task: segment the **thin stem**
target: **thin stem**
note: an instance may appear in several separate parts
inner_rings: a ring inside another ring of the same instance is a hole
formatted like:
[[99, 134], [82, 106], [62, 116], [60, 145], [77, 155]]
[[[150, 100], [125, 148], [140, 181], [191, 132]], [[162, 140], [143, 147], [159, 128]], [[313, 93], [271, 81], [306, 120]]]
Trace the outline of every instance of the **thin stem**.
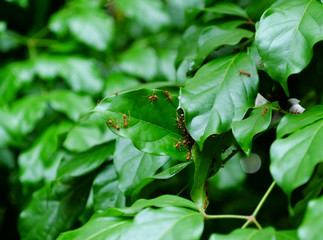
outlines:
[[205, 218], [208, 219], [241, 219], [248, 220], [249, 218], [249, 216], [241, 215], [232, 215], [228, 214], [224, 215], [210, 215], [204, 214]]
[[274, 180], [264, 195], [259, 203], [251, 216], [253, 216], [255, 218], [262, 206], [271, 192], [274, 187], [276, 183]]
[[286, 115], [286, 114], [290, 114], [288, 112], [284, 110], [279, 107], [271, 107], [273, 111], [274, 110], [278, 111]]
[[256, 225], [259, 230], [260, 230], [264, 229], [262, 227], [256, 219], [254, 219], [253, 223]]

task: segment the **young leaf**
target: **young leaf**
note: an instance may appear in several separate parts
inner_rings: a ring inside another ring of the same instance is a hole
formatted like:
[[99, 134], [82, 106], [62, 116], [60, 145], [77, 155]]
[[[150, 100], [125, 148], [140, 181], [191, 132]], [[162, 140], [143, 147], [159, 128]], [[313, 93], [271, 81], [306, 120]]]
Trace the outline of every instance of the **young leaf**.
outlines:
[[[239, 53], [239, 54], [223, 57], [212, 61], [200, 68], [193, 78], [187, 80], [185, 87], [181, 89], [181, 105], [185, 112], [185, 119], [187, 128], [193, 138], [198, 144], [201, 149], [206, 138], [213, 134], [219, 134], [227, 131], [231, 129], [231, 125], [233, 121], [241, 120], [248, 109], [253, 106], [257, 92], [258, 84], [258, 74], [254, 63], [250, 56], [245, 53]], [[241, 70], [246, 74], [240, 74]]]
[[103, 51], [107, 49], [114, 35], [114, 26], [112, 18], [98, 7], [94, 7], [86, 1], [74, 1], [69, 7], [62, 10], [52, 15], [50, 21], [49, 26], [50, 30], [57, 34], [57, 35], [61, 37], [70, 34], [74, 38], [79, 41], [96, 50]]
[[312, 57], [313, 53], [312, 49], [314, 44], [323, 39], [323, 4], [315, 0], [296, 0], [294, 1], [288, 1], [284, 2], [280, 5], [267, 9], [261, 18], [259, 25], [256, 32], [256, 43], [265, 68], [268, 74], [282, 85], [286, 93], [288, 93], [287, 80], [289, 75], [302, 71], [309, 63]]
[[323, 197], [320, 197], [320, 198], [313, 200], [309, 202], [307, 208], [303, 221], [298, 230], [298, 235], [301, 240], [311, 240], [322, 239], [323, 237], [323, 233], [321, 228], [321, 224], [323, 220]]
[[133, 145], [131, 140], [123, 138], [119, 138], [116, 142], [116, 148], [114, 156], [114, 165], [117, 173], [119, 177], [119, 187], [126, 197], [131, 196], [133, 192], [142, 181], [145, 178], [153, 176], [159, 168], [165, 164], [170, 158], [166, 156], [159, 156], [146, 153], [140, 151]]
[[263, 107], [255, 109], [251, 112], [249, 117], [243, 120], [232, 123], [232, 131], [234, 136], [241, 148], [246, 154], [249, 158], [250, 157], [252, 146], [252, 140], [255, 135], [261, 132], [266, 130], [269, 126], [271, 121], [272, 113], [271, 105], [264, 105]]
[[[176, 120], [177, 115], [176, 110], [178, 105], [178, 101], [177, 97], [173, 96], [171, 101], [166, 94], [165, 91], [157, 90], [140, 89], [135, 91], [120, 93], [117, 95], [106, 98], [93, 110], [96, 112], [100, 112], [111, 130], [118, 135], [129, 138], [133, 141], [134, 145], [140, 150], [149, 153], [160, 155], [172, 156], [181, 160], [186, 161], [186, 146], [182, 144], [176, 147], [177, 142], [183, 143], [184, 139], [178, 128]], [[125, 126], [125, 115], [126, 115], [127, 126]]]
[[289, 196], [294, 189], [305, 183], [310, 179], [316, 165], [322, 161], [323, 157], [323, 152], [321, 151], [323, 139], [323, 106], [319, 105], [314, 107], [311, 109], [300, 115], [286, 115], [281, 121], [282, 125], [279, 124], [277, 130], [277, 138], [272, 145], [270, 151], [271, 161], [270, 170], [272, 175], [277, 183], [285, 192]]

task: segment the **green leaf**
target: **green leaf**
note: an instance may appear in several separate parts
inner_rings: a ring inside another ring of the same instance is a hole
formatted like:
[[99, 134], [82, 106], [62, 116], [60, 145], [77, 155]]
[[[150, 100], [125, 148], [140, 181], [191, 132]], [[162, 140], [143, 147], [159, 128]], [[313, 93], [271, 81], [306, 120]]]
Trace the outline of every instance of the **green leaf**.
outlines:
[[323, 161], [323, 153], [321, 150], [323, 138], [323, 117], [322, 113], [323, 109], [323, 105], [318, 105], [300, 115], [288, 115], [283, 118], [277, 128], [277, 138], [272, 145], [270, 151], [271, 161], [270, 170], [272, 175], [277, 183], [285, 192], [289, 196], [294, 189], [304, 184], [310, 179], [316, 165]]
[[168, 49], [161, 49], [163, 50], [159, 50], [158, 54], [159, 60], [159, 65], [158, 63], [159, 70], [159, 74], [165, 79], [170, 82], [175, 82], [176, 80], [176, 72], [175, 68], [174, 63], [176, 57], [177, 51]]
[[96, 215], [86, 224], [82, 227], [73, 231], [61, 234], [58, 240], [65, 240], [70, 239], [74, 240], [81, 239], [91, 239], [95, 240], [102, 239], [128, 239], [173, 240], [195, 240], [200, 238], [203, 230], [203, 216], [197, 212], [189, 209], [172, 207], [167, 208], [153, 209], [149, 208], [142, 211], [132, 220], [125, 218], [112, 218], [106, 213]]
[[88, 174], [92, 172], [100, 166], [112, 156], [114, 151], [115, 145], [114, 147], [114, 142], [110, 142], [96, 146], [85, 152], [79, 154], [75, 154], [75, 156], [69, 159], [65, 159], [60, 165], [58, 169], [57, 176], [59, 178], [73, 178], [83, 176]]
[[2, 24], [2, 27], [0, 24], [0, 28], [3, 30], [0, 29], [0, 51], [5, 53], [17, 48], [22, 45], [21, 39], [20, 39], [18, 34], [12, 31], [4, 29], [5, 25]]
[[87, 45], [87, 46], [100, 51], [106, 50], [110, 44], [113, 38], [114, 34], [114, 26], [112, 18], [104, 11], [97, 7], [91, 7], [91, 5], [85, 1], [74, 1], [69, 7], [62, 10], [52, 15], [50, 21], [49, 26], [50, 30], [57, 34], [57, 35], [61, 37], [71, 35], [74, 39]]
[[30, 203], [21, 213], [19, 217], [18, 227], [21, 238], [25, 240], [49, 240], [56, 239], [59, 233], [70, 229], [84, 209], [88, 196], [92, 182], [93, 177], [89, 176], [84, 178], [66, 182], [59, 180], [47, 185], [33, 194], [33, 197]]
[[320, 198], [310, 201], [308, 204], [305, 215], [303, 221], [298, 230], [298, 235], [301, 240], [308, 240], [321, 239], [323, 236], [323, 234], [321, 230], [321, 224], [323, 220], [323, 197], [320, 197]]
[[248, 15], [247, 15], [246, 11], [239, 6], [233, 3], [225, 2], [221, 2], [223, 3], [218, 3], [211, 7], [210, 7], [203, 9], [203, 10], [212, 12], [220, 14], [231, 15], [241, 17], [247, 19], [248, 19]]
[[213, 174], [217, 173], [220, 168], [222, 163], [221, 154], [224, 148], [232, 144], [232, 138], [231, 134], [224, 134], [226, 135], [221, 135], [214, 138], [210, 138], [206, 141], [202, 152], [196, 143], [192, 149], [192, 156], [194, 160], [195, 168], [194, 176], [193, 180], [194, 180], [190, 195], [193, 201], [198, 207], [200, 211], [204, 211], [208, 205], [208, 197], [206, 191], [206, 183], [208, 179]]
[[150, 177], [154, 175], [158, 169], [166, 163], [170, 158], [166, 156], [160, 156], [154, 155], [147, 153], [142, 152], [135, 148], [131, 140], [122, 138], [118, 138], [116, 142], [116, 148], [114, 156], [114, 165], [117, 173], [119, 177], [119, 187], [126, 197], [131, 196], [133, 192], [137, 187], [146, 177]]
[[266, 130], [269, 126], [271, 121], [272, 115], [272, 110], [271, 105], [264, 105], [263, 107], [254, 109], [246, 119], [238, 121], [232, 123], [232, 131], [234, 136], [242, 150], [243, 150], [249, 158], [251, 154], [252, 144], [253, 137], [257, 134]]
[[7, 141], [16, 146], [23, 145], [26, 143], [21, 142], [21, 137], [26, 135], [32, 132], [36, 125], [43, 117], [47, 108], [47, 104], [46, 100], [43, 96], [35, 95], [30, 95], [22, 98], [14, 102], [11, 108], [0, 108], [1, 117], [0, 120], [0, 126], [3, 130], [7, 136]]
[[[130, 138], [138, 149], [144, 152], [160, 155], [172, 156], [179, 159], [179, 160], [186, 161], [186, 146], [175, 146], [179, 141], [183, 142], [184, 138], [179, 131], [176, 120], [177, 115], [176, 111], [178, 104], [178, 99], [174, 96], [172, 97], [172, 101], [170, 101], [164, 91], [156, 90], [140, 89], [140, 90], [128, 92], [120, 93], [117, 95], [106, 98], [93, 110], [96, 112], [100, 112], [111, 130], [116, 134], [125, 137]], [[154, 100], [148, 97], [154, 95], [156, 95], [158, 98]], [[125, 113], [128, 126], [125, 126], [124, 117]], [[120, 131], [116, 129], [120, 127]]]
[[158, 71], [157, 65], [158, 57], [156, 51], [152, 48], [151, 48], [138, 43], [133, 45], [125, 52], [121, 54], [119, 62], [121, 69], [125, 72], [133, 75], [137, 77], [143, 78], [148, 81], [151, 81], [156, 75]]
[[38, 187], [39, 188], [43, 182], [48, 183], [55, 179], [58, 166], [63, 156], [62, 153], [56, 152], [58, 147], [58, 126], [53, 125], [44, 132], [35, 142], [33, 146], [26, 151], [20, 154], [18, 158], [19, 172], [19, 179], [22, 184], [24, 194], [30, 194], [30, 190], [33, 190]]
[[189, 0], [191, 1], [183, 0], [167, 0], [167, 3], [169, 7], [170, 14], [173, 20], [173, 24], [177, 25], [175, 26], [183, 27], [185, 23], [185, 13], [190, 10], [192, 9], [199, 8], [203, 8], [205, 4], [204, 5], [204, 1], [196, 0]]
[[2, 80], [0, 84], [0, 104], [7, 103], [9, 103], [16, 98], [17, 92], [18, 92], [20, 88], [29, 84], [32, 80], [34, 75], [34, 71], [33, 64], [31, 61], [23, 61], [21, 62], [17, 62], [11, 63], [3, 68], [0, 72], [0, 77]]
[[107, 240], [112, 239], [120, 239], [125, 231], [127, 231], [132, 225], [132, 220], [127, 219], [115, 218], [103, 216], [93, 216], [87, 223], [81, 227], [77, 229], [71, 231], [65, 232], [60, 234], [57, 240], [79, 240], [90, 239], [94, 240], [105, 239]]
[[203, 215], [193, 210], [184, 208], [169, 207], [167, 208], [155, 209], [149, 208], [142, 211], [135, 216], [133, 224], [131, 228], [123, 234], [124, 239], [140, 239], [163, 240], [195, 240], [200, 239], [201, 235], [202, 235], [204, 222], [203, 221]]
[[[245, 53], [240, 53], [235, 55], [231, 55], [213, 60], [200, 68], [193, 78], [187, 80], [185, 87], [181, 89], [181, 105], [185, 112], [185, 116], [186, 126], [192, 137], [198, 144], [201, 149], [206, 138], [211, 135], [226, 132], [231, 129], [231, 125], [233, 121], [237, 121], [242, 119], [248, 108], [253, 107], [258, 87], [258, 76], [256, 68], [252, 59]], [[248, 72], [250, 77], [239, 72], [241, 71]]]
[[94, 106], [92, 99], [88, 96], [77, 94], [69, 90], [57, 90], [49, 93], [47, 97], [48, 97], [49, 103], [52, 108], [57, 111], [62, 112], [68, 116], [71, 120], [75, 121], [79, 120], [80, 116], [85, 113], [89, 112]]
[[199, 150], [198, 145], [195, 144], [193, 148], [192, 149], [192, 156], [194, 160], [195, 165], [194, 180], [193, 185], [191, 191], [191, 197], [193, 201], [198, 207], [201, 211], [205, 211], [205, 210], [209, 203], [208, 198], [206, 194], [206, 182], [209, 177], [212, 167], [213, 160], [211, 155], [205, 153], [201, 153]]
[[116, 3], [117, 8], [118, 8], [125, 13], [125, 15], [131, 19], [133, 19], [137, 22], [142, 26], [152, 32], [158, 32], [161, 28], [166, 26], [170, 24], [170, 17], [166, 12], [162, 2], [155, 0], [139, 0], [135, 1], [129, 0], [118, 0]]
[[198, 210], [198, 207], [191, 201], [187, 199], [178, 196], [172, 195], [162, 195], [153, 199], [140, 199], [138, 200], [128, 208], [111, 208], [106, 211], [106, 213], [110, 216], [120, 217], [123, 216], [133, 216], [137, 213], [141, 211], [143, 209], [149, 207], [178, 207], [187, 208], [195, 210]]
[[188, 162], [180, 163], [162, 171], [150, 177], [145, 177], [138, 185], [134, 190], [132, 195], [135, 196], [147, 185], [155, 180], [163, 180], [168, 179], [174, 176], [180, 172], [193, 162], [190, 161]]
[[295, 230], [276, 231], [273, 227], [268, 227], [262, 230], [252, 229], [245, 228], [247, 229], [237, 229], [233, 231], [229, 234], [228, 235], [218, 234], [212, 234], [209, 240], [247, 240], [245, 239], [252, 240], [270, 240], [274, 239], [279, 240], [298, 240], [297, 234]]
[[79, 123], [75, 124], [69, 131], [63, 143], [63, 146], [70, 151], [75, 152], [81, 152], [86, 151], [95, 146], [115, 139], [115, 135], [110, 131], [106, 127], [104, 121], [102, 121], [102, 117], [98, 114], [90, 114], [86, 119], [82, 119]]
[[250, 38], [255, 34], [248, 30], [243, 29], [239, 28], [233, 28], [226, 26], [226, 28], [215, 26], [209, 26], [204, 29], [201, 34], [198, 41], [198, 49], [197, 56], [194, 60], [194, 66], [192, 66], [192, 70], [197, 69], [203, 62], [208, 55], [214, 50], [219, 47], [223, 45], [234, 45], [240, 42], [244, 38]]
[[118, 177], [112, 164], [105, 167], [96, 177], [94, 180], [92, 188], [93, 188], [93, 193], [94, 211], [101, 210], [105, 210], [111, 207], [125, 207], [125, 198], [123, 194], [118, 187]]
[[284, 2], [282, 4], [269, 9], [263, 14], [256, 32], [256, 43], [265, 68], [270, 77], [279, 82], [283, 87], [288, 94], [287, 79], [289, 75], [302, 71], [309, 63], [313, 54], [313, 45], [317, 42], [323, 39], [323, 4], [315, 0], [297, 0]]
[[96, 94], [102, 90], [103, 83], [99, 75], [97, 67], [94, 61], [90, 59], [82, 58], [84, 57], [73, 56], [65, 57], [67, 56], [46, 55], [42, 55], [37, 58], [35, 65], [35, 71], [39, 77], [45, 80], [52, 80], [58, 77], [63, 78], [66, 82], [74, 91], [78, 92], [82, 92], [90, 94]]

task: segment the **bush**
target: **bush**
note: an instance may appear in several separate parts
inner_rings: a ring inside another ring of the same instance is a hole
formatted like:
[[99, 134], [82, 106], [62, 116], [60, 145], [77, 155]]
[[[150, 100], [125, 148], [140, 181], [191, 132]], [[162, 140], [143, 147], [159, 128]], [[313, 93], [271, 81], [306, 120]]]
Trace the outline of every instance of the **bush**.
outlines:
[[168, 239], [184, 240], [195, 239], [322, 239], [321, 225], [323, 213], [322, 183], [323, 139], [322, 72], [323, 1], [313, 0], [242, 1], [186, 0], [91, 0], [50, 1], [34, 0], [7, 0], [0, 3], [0, 49], [2, 53], [0, 73], [0, 162], [2, 198], [0, 204], [0, 234], [7, 239]]

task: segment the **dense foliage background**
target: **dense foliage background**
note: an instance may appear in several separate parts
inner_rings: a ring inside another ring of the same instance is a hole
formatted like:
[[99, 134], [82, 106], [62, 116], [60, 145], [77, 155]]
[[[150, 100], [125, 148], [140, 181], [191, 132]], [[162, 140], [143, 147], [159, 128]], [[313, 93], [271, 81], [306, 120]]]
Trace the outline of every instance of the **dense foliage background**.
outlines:
[[[0, 178], [0, 237], [4, 239], [184, 239], [323, 239], [321, 228], [323, 208], [322, 188], [323, 132], [322, 80], [323, 76], [323, 3], [317, 0], [238, 0], [234, 1], [190, 0], [1, 0], [0, 5]], [[291, 114], [288, 98], [299, 98], [306, 111], [302, 114]], [[265, 99], [255, 106], [258, 91]]]

